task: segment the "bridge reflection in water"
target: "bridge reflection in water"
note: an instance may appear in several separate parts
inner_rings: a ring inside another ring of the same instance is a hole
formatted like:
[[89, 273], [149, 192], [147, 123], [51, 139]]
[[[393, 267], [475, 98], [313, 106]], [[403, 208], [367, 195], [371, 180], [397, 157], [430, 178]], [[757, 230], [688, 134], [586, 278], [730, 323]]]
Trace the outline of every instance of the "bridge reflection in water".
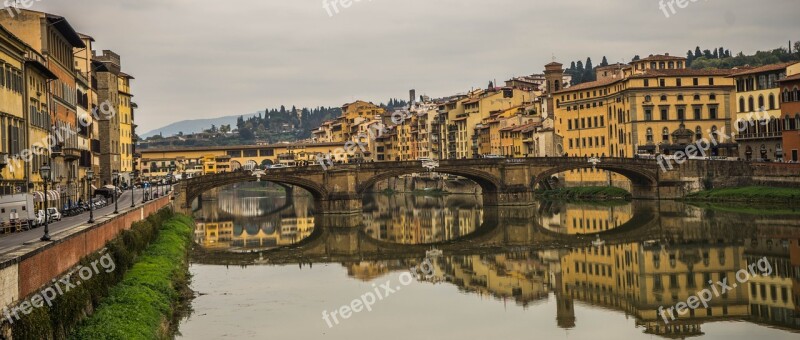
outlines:
[[[592, 306], [633, 316], [637, 325], [647, 333], [671, 337], [703, 335], [702, 324], [730, 320], [743, 320], [797, 333], [800, 325], [800, 221], [792, 215], [759, 216], [708, 210], [674, 202], [640, 202], [598, 205], [544, 202], [533, 208], [482, 208], [479, 196], [420, 197], [405, 195], [371, 197], [364, 202], [365, 214], [350, 216], [313, 215], [311, 198], [294, 196], [293, 204], [265, 217], [252, 212], [270, 211], [285, 204], [286, 198], [262, 198], [258, 204], [242, 197], [241, 193], [220, 191], [216, 209], [204, 208], [199, 214], [197, 241], [206, 249], [197, 253], [194, 261], [201, 264], [268, 265], [322, 263], [341, 264], [353, 279], [369, 281], [418, 265], [432, 247], [443, 250], [444, 256], [432, 259], [435, 273], [421, 281], [456, 285], [461, 292], [485, 296], [527, 307], [555, 299], [557, 306], [555, 321], [560, 328], [573, 328], [581, 321], [575, 315], [575, 305]], [[771, 276], [755, 278], [674, 322], [666, 325], [657, 314], [659, 306], [674, 306], [707, 287], [707, 281], [735, 280], [734, 273], [767, 256], [775, 271]]]

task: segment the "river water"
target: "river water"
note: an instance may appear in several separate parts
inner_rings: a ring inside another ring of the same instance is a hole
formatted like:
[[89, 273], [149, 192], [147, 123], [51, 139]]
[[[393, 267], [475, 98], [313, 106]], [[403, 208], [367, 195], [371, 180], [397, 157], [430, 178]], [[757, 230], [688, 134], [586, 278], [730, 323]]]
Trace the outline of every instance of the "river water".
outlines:
[[673, 202], [584, 203], [542, 202], [530, 207], [506, 208], [483, 207], [479, 196], [457, 195], [434, 197], [409, 195], [376, 195], [365, 198], [363, 214], [351, 216], [315, 216], [312, 198], [300, 195], [288, 196], [275, 187], [258, 183], [223, 188], [206, 195], [195, 213], [197, 250], [192, 259], [193, 290], [198, 293], [190, 316], [181, 322], [179, 338], [194, 339], [568, 339], [620, 339], [705, 337], [713, 339], [798, 339], [800, 322], [800, 211], [785, 209], [702, 207]]

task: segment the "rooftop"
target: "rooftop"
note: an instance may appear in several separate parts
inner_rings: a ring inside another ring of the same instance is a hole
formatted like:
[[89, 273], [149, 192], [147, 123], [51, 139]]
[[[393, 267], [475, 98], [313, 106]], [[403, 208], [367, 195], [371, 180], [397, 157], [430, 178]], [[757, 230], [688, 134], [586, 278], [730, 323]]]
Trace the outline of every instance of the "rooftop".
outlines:
[[790, 66], [798, 63], [798, 61], [792, 61], [794, 62], [789, 62], [767, 65], [758, 67], [754, 67], [744, 68], [737, 70], [732, 70], [735, 72], [730, 76], [735, 77], [746, 75], [759, 74], [757, 73], [776, 71], [782, 70]]

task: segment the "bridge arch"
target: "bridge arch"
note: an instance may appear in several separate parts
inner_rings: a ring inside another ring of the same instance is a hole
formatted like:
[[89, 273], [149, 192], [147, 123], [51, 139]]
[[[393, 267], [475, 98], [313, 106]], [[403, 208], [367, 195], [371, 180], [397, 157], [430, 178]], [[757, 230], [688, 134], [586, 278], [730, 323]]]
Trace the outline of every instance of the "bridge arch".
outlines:
[[[239, 183], [259, 181], [259, 179], [248, 172], [240, 171], [236, 172], [209, 175], [187, 180], [186, 184], [186, 203], [190, 204], [203, 193], [216, 188]], [[316, 201], [324, 199], [328, 196], [327, 190], [319, 183], [306, 179], [294, 176], [289, 176], [269, 173], [260, 177], [261, 181], [272, 182], [283, 186], [288, 185], [296, 186], [304, 189], [310, 193]]]
[[[443, 174], [459, 176], [471, 180], [480, 186], [484, 194], [489, 193], [497, 193], [502, 187], [501, 181], [494, 176], [483, 171], [465, 168], [458, 168], [446, 167], [444, 168], [438, 168], [432, 172]], [[401, 176], [417, 173], [424, 173], [429, 171], [423, 168], [405, 168], [401, 169], [391, 170], [379, 173], [365, 180], [358, 185], [358, 194], [362, 195], [376, 184], [382, 181]]]
[[534, 188], [538, 185], [544, 187], [548, 186], [547, 181], [556, 174], [573, 170], [580, 170], [590, 168], [594, 168], [619, 174], [630, 180], [632, 185], [634, 198], [654, 198], [656, 194], [655, 191], [658, 185], [657, 173], [633, 165], [611, 164], [604, 164], [600, 163], [595, 166], [589, 163], [576, 163], [553, 167], [540, 173], [533, 179], [531, 184]]

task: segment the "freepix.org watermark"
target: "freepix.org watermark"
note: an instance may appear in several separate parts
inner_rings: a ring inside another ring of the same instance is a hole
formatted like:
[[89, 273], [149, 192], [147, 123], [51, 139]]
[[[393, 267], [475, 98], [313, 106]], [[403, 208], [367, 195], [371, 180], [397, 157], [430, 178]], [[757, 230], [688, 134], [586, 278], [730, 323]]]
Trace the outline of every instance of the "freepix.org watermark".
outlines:
[[333, 17], [336, 14], [340, 14], [340, 7], [344, 9], [350, 8], [354, 4], [362, 1], [366, 1], [370, 2], [373, 0], [322, 0], [322, 8], [328, 13], [329, 17]]
[[[676, 152], [670, 156], [660, 155], [655, 158], [663, 172], [674, 169], [672, 162], [674, 161], [678, 166], [694, 157], [708, 157], [708, 153], [712, 148], [728, 141], [733, 140], [733, 135], [727, 134], [724, 126], [719, 130], [713, 131], [709, 129], [705, 132], [711, 137], [698, 139], [695, 143], [689, 144], [681, 151]], [[758, 112], [752, 112], [746, 117], [741, 117], [736, 120], [736, 128], [739, 133], [745, 132], [748, 128], [756, 125], [767, 126], [771, 119], [776, 119], [769, 115], [763, 106]]]
[[[25, 316], [33, 312], [36, 308], [40, 308], [46, 305], [52, 307], [55, 300], [60, 296], [81, 285], [81, 283], [89, 280], [95, 275], [99, 274], [101, 269], [108, 273], [112, 272], [117, 268], [110, 253], [106, 253], [105, 255], [93, 261], [87, 266], [80, 266], [57, 280], [53, 278], [53, 284], [35, 294], [31, 297], [11, 309], [3, 308], [2, 314], [8, 322], [12, 324], [21, 319], [20, 313]], [[79, 280], [72, 280], [72, 276], [77, 274]]]
[[[672, 15], [677, 14], [677, 9], [684, 9], [688, 7], [690, 3], [695, 3], [701, 0], [659, 0], [659, 8], [664, 14], [668, 19]], [[708, 0], [702, 0], [703, 2]]]
[[13, 18], [21, 12], [21, 8], [24, 9], [28, 9], [32, 8], [33, 4], [42, 0], [4, 0], [4, 9], [9, 12], [9, 16]]
[[708, 281], [710, 287], [702, 290], [689, 297], [686, 302], [680, 302], [675, 305], [668, 308], [661, 306], [658, 309], [658, 315], [662, 317], [663, 321], [667, 324], [675, 320], [678, 316], [682, 316], [695, 309], [700, 308], [701, 304], [705, 308], [709, 308], [709, 302], [715, 298], [717, 298], [726, 293], [733, 290], [740, 284], [744, 284], [757, 275], [770, 276], [773, 272], [773, 267], [766, 257], [758, 260], [756, 263], [752, 263], [745, 269], [738, 270], [735, 275], [736, 282], [729, 284], [727, 276], [718, 282]]
[[[9, 171], [13, 173], [17, 170], [23, 167], [24, 163], [28, 163], [32, 161], [34, 156], [45, 155], [53, 152], [53, 148], [64, 143], [79, 132], [69, 126], [54, 127], [52, 130], [46, 137], [41, 140], [31, 144], [31, 148], [27, 148], [14, 155], [4, 155], [4, 160], [8, 167]], [[116, 114], [116, 110], [110, 101], [106, 100], [97, 107], [92, 110], [91, 116], [96, 120], [112, 119]], [[93, 122], [88, 115], [78, 119], [78, 124], [85, 128], [89, 128]]]
[[329, 313], [327, 309], [322, 311], [322, 320], [331, 328], [352, 317], [355, 313], [359, 313], [365, 310], [372, 311], [372, 306], [376, 303], [385, 299], [401, 290], [403, 286], [408, 286], [417, 278], [428, 278], [432, 276], [434, 272], [434, 266], [430, 259], [426, 258], [422, 263], [399, 275], [398, 280], [400, 285], [396, 286], [392, 286], [392, 281], [388, 279], [385, 283], [378, 285], [372, 284], [374, 290], [368, 292], [353, 300], [348, 304], [343, 305]]

